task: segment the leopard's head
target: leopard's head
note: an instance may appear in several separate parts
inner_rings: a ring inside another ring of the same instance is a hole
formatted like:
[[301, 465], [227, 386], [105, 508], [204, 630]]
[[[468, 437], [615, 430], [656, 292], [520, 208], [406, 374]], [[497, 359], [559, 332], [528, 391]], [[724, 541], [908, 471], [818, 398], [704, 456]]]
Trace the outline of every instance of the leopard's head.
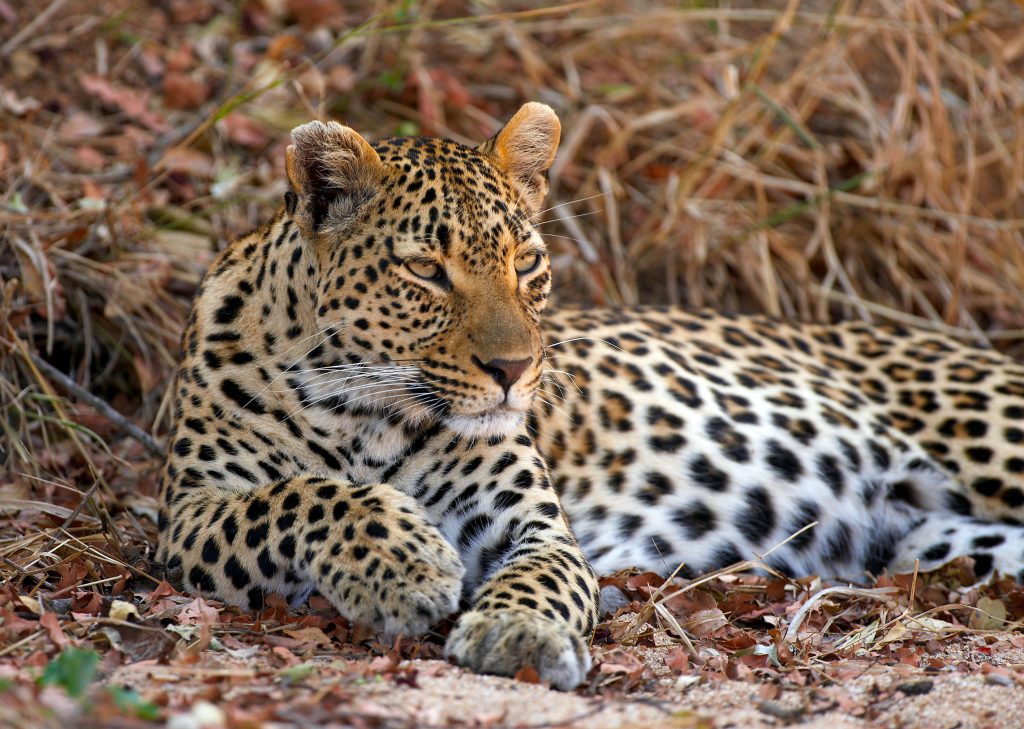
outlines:
[[290, 189], [286, 197], [287, 211], [315, 252], [318, 265], [316, 321], [333, 356], [334, 368], [315, 373], [306, 380], [316, 398], [329, 398], [337, 409], [381, 411], [414, 424], [438, 419], [457, 433], [474, 436], [506, 435], [521, 424], [541, 379], [544, 354], [539, 323], [550, 289], [551, 277], [546, 246], [534, 225], [547, 191], [546, 173], [555, 156], [561, 129], [555, 113], [542, 103], [524, 105], [500, 132], [477, 148], [435, 138], [388, 139], [371, 144], [353, 130], [336, 123], [311, 122], [295, 129], [287, 160]]

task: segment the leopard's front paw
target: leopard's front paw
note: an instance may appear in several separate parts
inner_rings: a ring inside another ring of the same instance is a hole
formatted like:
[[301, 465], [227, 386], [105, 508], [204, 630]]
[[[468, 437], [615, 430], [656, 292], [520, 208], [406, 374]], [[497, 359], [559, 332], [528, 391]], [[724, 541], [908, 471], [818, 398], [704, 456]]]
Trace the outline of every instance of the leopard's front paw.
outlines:
[[532, 666], [542, 679], [560, 690], [571, 690], [583, 681], [591, 667], [591, 657], [584, 639], [565, 624], [526, 609], [506, 609], [483, 612], [472, 611], [463, 615], [447, 641], [445, 653], [459, 664], [478, 672], [509, 676], [513, 676], [523, 667]]
[[457, 552], [444, 539], [435, 527], [411, 514], [404, 514], [401, 523], [410, 523], [411, 529], [392, 528], [392, 533], [410, 539], [380, 540], [374, 541], [340, 538], [338, 547], [322, 552], [314, 558], [313, 571], [320, 577], [318, 588], [346, 618], [372, 626], [390, 639], [398, 635], [415, 636], [425, 633], [430, 626], [456, 611], [460, 600], [465, 569]]

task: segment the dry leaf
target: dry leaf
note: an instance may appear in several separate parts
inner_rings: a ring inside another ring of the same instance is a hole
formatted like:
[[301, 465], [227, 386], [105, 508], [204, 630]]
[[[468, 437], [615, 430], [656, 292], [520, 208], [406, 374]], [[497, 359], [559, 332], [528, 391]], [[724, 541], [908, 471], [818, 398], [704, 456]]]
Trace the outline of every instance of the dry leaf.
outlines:
[[118, 86], [113, 84], [103, 77], [84, 74], [78, 78], [84, 89], [109, 105], [119, 108], [129, 116], [155, 132], [165, 132], [170, 129], [165, 120], [159, 115], [149, 110], [148, 105], [149, 94]]
[[536, 684], [540, 684], [540, 678], [536, 669], [529, 665], [527, 665], [519, 669], [514, 676], [515, 680], [525, 683]]
[[39, 620], [39, 625], [45, 629], [52, 642], [61, 650], [70, 643], [62, 628], [56, 615], [50, 611], [42, 615]]

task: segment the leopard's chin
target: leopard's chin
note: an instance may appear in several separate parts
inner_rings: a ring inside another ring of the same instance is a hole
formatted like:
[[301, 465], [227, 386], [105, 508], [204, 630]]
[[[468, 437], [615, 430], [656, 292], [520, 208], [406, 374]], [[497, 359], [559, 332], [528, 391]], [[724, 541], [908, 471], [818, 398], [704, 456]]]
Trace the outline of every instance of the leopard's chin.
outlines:
[[444, 426], [465, 438], [486, 438], [511, 435], [520, 429], [527, 413], [505, 409], [497, 409], [478, 414], [470, 415], [449, 415], [444, 418]]

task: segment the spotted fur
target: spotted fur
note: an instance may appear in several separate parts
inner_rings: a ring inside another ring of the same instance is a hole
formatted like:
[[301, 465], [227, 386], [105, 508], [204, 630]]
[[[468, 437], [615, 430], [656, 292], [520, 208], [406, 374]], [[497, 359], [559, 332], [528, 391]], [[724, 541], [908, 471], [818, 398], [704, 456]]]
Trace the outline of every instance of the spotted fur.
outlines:
[[535, 228], [559, 134], [558, 118], [543, 104], [526, 104], [495, 138], [476, 149], [440, 139], [411, 138], [369, 143], [346, 126], [314, 122], [295, 129], [287, 160], [290, 187], [273, 222], [227, 247], [204, 279], [186, 331], [176, 387], [175, 425], [162, 480], [159, 557], [188, 590], [255, 607], [272, 591], [300, 604], [315, 589], [342, 613], [392, 634], [420, 634], [439, 619], [465, 608], [447, 642], [448, 655], [472, 669], [509, 675], [528, 665], [560, 689], [577, 685], [590, 667], [586, 642], [596, 620], [598, 596], [595, 572], [635, 566], [668, 573], [681, 561], [691, 574], [745, 558], [812, 524], [769, 559], [782, 571], [853, 576], [971, 554], [981, 577], [996, 569], [1017, 575], [1022, 565], [1024, 370], [1002, 357], [923, 332], [866, 325], [812, 326], [681, 310], [558, 310], [541, 319], [551, 286], [546, 248]]
[[980, 579], [996, 570], [1024, 581], [1024, 447], [1024, 368], [1003, 356], [931, 333], [897, 326], [793, 324], [713, 312], [654, 308], [615, 311], [562, 309], [547, 317], [549, 374], [531, 424], [554, 477], [555, 487], [588, 559], [600, 574], [633, 565], [666, 573], [682, 562], [684, 574], [699, 573], [765, 552], [794, 533], [800, 534], [767, 559], [782, 572], [860, 578], [868, 573], [936, 566], [957, 555], [972, 556]]

